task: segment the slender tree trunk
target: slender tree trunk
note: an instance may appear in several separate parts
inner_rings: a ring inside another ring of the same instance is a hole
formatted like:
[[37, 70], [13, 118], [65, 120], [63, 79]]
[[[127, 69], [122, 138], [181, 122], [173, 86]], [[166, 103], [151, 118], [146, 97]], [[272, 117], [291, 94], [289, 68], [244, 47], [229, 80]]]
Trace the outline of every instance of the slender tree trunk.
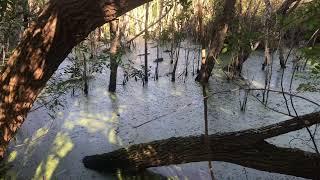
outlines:
[[180, 46], [181, 42], [178, 42], [177, 45], [178, 45], [177, 49], [178, 47], [176, 54], [176, 59], [175, 57], [176, 60], [174, 62], [174, 68], [173, 66], [171, 81], [174, 82], [175, 82], [175, 76], [176, 72], [179, 59], [180, 50]]
[[139, 171], [151, 167], [163, 166], [175, 164], [204, 161], [223, 161], [233, 163], [260, 170], [280, 173], [307, 178], [318, 179], [320, 176], [320, 156], [316, 154], [296, 149], [278, 147], [268, 143], [263, 140], [303, 128], [320, 122], [320, 113], [318, 112], [287, 120], [279, 123], [255, 129], [226, 133], [209, 135], [208, 139], [210, 143], [210, 151], [206, 151], [207, 147], [204, 136], [177, 137], [155, 141], [148, 143], [133, 145], [127, 148], [123, 148], [109, 153], [99, 155], [87, 156], [83, 159], [84, 166], [91, 169], [100, 170], [115, 171], [119, 169], [123, 169], [129, 171]]
[[149, 10], [149, 3], [146, 4], [145, 25], [145, 74], [144, 78], [145, 82], [148, 82], [148, 43], [147, 45], [148, 37], [148, 26]]
[[240, 49], [236, 58], [237, 58], [234, 62], [233, 60], [232, 67], [233, 75], [236, 77], [241, 77], [242, 70], [243, 64], [248, 58], [250, 56], [251, 50], [247, 48], [241, 48], [240, 46]]
[[110, 33], [112, 41], [111, 43], [110, 52], [110, 68], [111, 72], [110, 72], [109, 91], [111, 92], [115, 92], [116, 90], [117, 77], [118, 59], [118, 50], [120, 46], [120, 32], [119, 23], [119, 19], [117, 19], [109, 23], [110, 27]]
[[171, 42], [170, 55], [170, 64], [173, 64], [174, 60], [174, 52], [175, 52], [174, 48], [175, 40], [174, 42], [174, 37], [173, 37]]
[[270, 0], [264, 0], [266, 7], [265, 18], [265, 38], [264, 42], [265, 48], [265, 56], [264, 61], [262, 65], [262, 70], [265, 70], [265, 67], [270, 64], [271, 60], [270, 53], [270, 47], [269, 43], [270, 41], [270, 37], [271, 37], [269, 33], [271, 33], [271, 27], [273, 23], [272, 20], [272, 8]]
[[[157, 57], [156, 64], [155, 75], [155, 79], [158, 80], [159, 76], [159, 63], [160, 59], [158, 58], [160, 58], [159, 53], [160, 55], [160, 49], [159, 45], [160, 41], [158, 39], [157, 46]], [[163, 6], [163, 0], [159, 0], [159, 6], [160, 6], [158, 14], [159, 20], [160, 18], [159, 25], [159, 37], [162, 33], [162, 23], [161, 18], [162, 20]]]
[[286, 64], [284, 56], [284, 46], [282, 41], [284, 40], [282, 39], [280, 39], [279, 46], [279, 54], [280, 66], [283, 70], [284, 69], [286, 68]]
[[[1, 53], [2, 57], [1, 55], [2, 61], [1, 67], [2, 66], [6, 65], [5, 64], [6, 54], [6, 49], [4, 44], [1, 48], [2, 54]], [[1, 69], [0, 68], [0, 70], [1, 70]]]
[[159, 58], [159, 44], [157, 44], [157, 57], [156, 61], [155, 74], [155, 78], [157, 81], [159, 77], [158, 74]]
[[73, 47], [86, 38], [91, 31], [107, 22], [109, 22], [128, 11], [149, 1], [150, 0], [113, 0], [91, 0], [93, 1], [81, 0], [74, 1], [72, 0], [50, 0], [36, 22], [30, 24], [24, 33], [20, 43], [13, 53], [8, 62], [1, 72], [0, 81], [0, 158], [4, 157], [5, 149], [17, 130], [20, 128], [33, 104], [40, 92], [45, 87], [46, 83], [71, 51]]
[[83, 72], [83, 78], [82, 78], [84, 82], [84, 93], [87, 97], [88, 93], [88, 88], [89, 90], [88, 86], [88, 82], [87, 69], [87, 60], [85, 54], [86, 53], [81, 54], [83, 55], [83, 69], [84, 67]]
[[186, 58], [185, 71], [185, 77], [189, 76], [188, 75], [188, 73], [189, 59], [190, 49], [188, 46], [187, 51], [185, 54], [186, 54]]

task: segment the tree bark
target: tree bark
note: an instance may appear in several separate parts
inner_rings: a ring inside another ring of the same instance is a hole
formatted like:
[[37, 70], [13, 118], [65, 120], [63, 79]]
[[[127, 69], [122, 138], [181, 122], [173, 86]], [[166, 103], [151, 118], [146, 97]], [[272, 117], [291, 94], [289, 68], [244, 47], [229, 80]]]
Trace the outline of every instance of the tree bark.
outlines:
[[109, 91], [111, 92], [115, 92], [116, 90], [117, 74], [118, 62], [118, 58], [117, 53], [120, 46], [120, 32], [119, 23], [119, 19], [117, 19], [109, 23], [110, 27], [110, 33], [112, 41], [111, 43], [110, 52], [110, 68], [111, 72], [110, 72]]
[[45, 86], [49, 79], [70, 52], [74, 46], [86, 38], [88, 34], [96, 28], [104, 24], [113, 20], [117, 17], [151, 0], [80, 0], [76, 1], [70, 0], [50, 0], [36, 22], [32, 23], [25, 31], [20, 43], [14, 51], [7, 64], [2, 71], [0, 77], [0, 160], [4, 155], [5, 149], [15, 133], [21, 126], [38, 95]]
[[206, 151], [208, 145], [205, 141], [205, 136], [196, 136], [172, 138], [135, 145], [108, 153], [99, 155], [86, 156], [83, 160], [85, 167], [101, 171], [105, 170], [113, 172], [119, 169], [127, 171], [140, 171], [150, 167], [163, 166], [175, 164], [204, 161], [222, 161], [229, 162], [265, 171], [269, 171], [296, 176], [307, 178], [320, 178], [320, 157], [316, 154], [296, 149], [277, 147], [264, 141], [266, 139], [300, 129], [320, 122], [320, 112], [304, 115], [299, 118], [295, 118], [275, 124], [255, 129], [251, 129], [242, 131], [227, 133], [209, 135], [210, 151]]

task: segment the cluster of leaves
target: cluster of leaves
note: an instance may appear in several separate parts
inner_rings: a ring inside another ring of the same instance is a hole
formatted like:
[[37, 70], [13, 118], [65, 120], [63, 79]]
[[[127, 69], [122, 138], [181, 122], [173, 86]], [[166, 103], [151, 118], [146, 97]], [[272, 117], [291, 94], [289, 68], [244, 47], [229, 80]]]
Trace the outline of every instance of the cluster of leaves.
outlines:
[[[136, 81], [141, 80], [143, 83], [144, 81], [144, 76], [145, 78], [144, 69], [144, 65], [141, 65], [140, 68], [137, 68], [133, 66], [130, 64], [123, 64], [124, 76], [122, 84], [124, 85], [128, 82], [130, 78], [132, 78]], [[148, 73], [148, 77], [150, 74], [151, 73]], [[150, 72], [150, 69], [147, 70]]]
[[293, 15], [294, 21], [291, 26], [297, 26], [294, 28], [298, 28], [302, 29], [305, 41], [307, 41], [308, 42], [305, 47], [300, 48], [301, 55], [311, 64], [311, 69], [313, 74], [320, 74], [320, 48], [319, 39], [317, 39], [319, 35], [320, 23], [319, 18], [320, 20], [320, 1], [311, 1], [304, 4], [299, 8], [297, 10]]
[[[73, 53], [68, 56], [68, 64], [63, 67], [64, 68], [58, 71], [61, 72], [53, 76], [44, 90], [41, 94], [37, 101], [38, 106], [35, 107], [35, 109], [46, 108], [48, 115], [52, 118], [54, 118], [58, 111], [65, 107], [64, 104], [66, 104], [64, 96], [68, 93], [72, 92], [73, 95], [77, 90], [82, 89], [84, 80], [92, 78], [94, 73], [101, 73], [104, 69], [109, 67], [109, 53], [100, 53], [97, 57], [93, 57], [92, 53], [87, 41], [81, 43], [75, 48]], [[120, 64], [121, 62], [121, 56], [125, 53], [122, 49], [116, 56]], [[83, 77], [84, 73], [84, 60], [87, 64], [87, 77]]]
[[311, 65], [313, 75], [314, 74], [320, 74], [320, 45], [317, 45], [309, 47], [304, 47], [300, 49], [302, 55]]
[[247, 8], [245, 12], [238, 11], [234, 12], [236, 13], [232, 23], [231, 24], [229, 32], [228, 30], [228, 35], [226, 39], [226, 42], [223, 47], [222, 51], [223, 55], [225, 53], [231, 53], [245, 51], [250, 52], [251, 50], [251, 46], [255, 43], [261, 40], [261, 37], [263, 37], [263, 33], [262, 18], [261, 16], [257, 14], [257, 10], [253, 6], [252, 8]]
[[[7, 57], [11, 54], [11, 50], [15, 47], [19, 40], [19, 35], [21, 32], [23, 25], [24, 27], [23, 15], [26, 14], [25, 9], [27, 1], [11, 0], [0, 0], [0, 50], [2, 51], [4, 47], [6, 57]], [[1, 51], [0, 55], [2, 55]]]
[[161, 43], [161, 44], [165, 44], [174, 40], [174, 42], [180, 42], [187, 37], [188, 32], [186, 28], [185, 30], [184, 28], [190, 19], [192, 12], [191, 8], [192, 2], [191, 0], [179, 0], [176, 6], [180, 6], [181, 8], [181, 10], [173, 17], [172, 21], [176, 22], [178, 26], [178, 30], [173, 23], [169, 26], [163, 29], [161, 33], [160, 34], [159, 39]]
[[316, 0], [312, 0], [314, 1], [303, 2], [305, 3], [300, 4], [296, 10], [290, 14], [289, 15], [284, 21], [284, 28], [288, 30], [293, 29], [299, 29], [303, 31], [303, 33], [304, 37], [307, 41], [318, 28], [319, 30], [320, 24], [320, 20], [319, 22], [320, 16], [320, 10], [319, 12], [320, 6], [320, 1]]
[[37, 101], [36, 105], [33, 109], [32, 111], [34, 111], [43, 108], [47, 109], [49, 111], [46, 111], [49, 116], [54, 119], [56, 116], [57, 112], [64, 108], [65, 108], [66, 101], [64, 97], [64, 95], [77, 85], [77, 83], [70, 83], [68, 79], [67, 81], [64, 77], [64, 73], [60, 73], [58, 74], [53, 76], [48, 83], [46, 87], [42, 92], [38, 98]]
[[15, 0], [1, 0], [0, 3], [0, 20], [2, 20], [6, 17], [4, 16], [9, 16], [15, 13], [15, 4], [18, 2]]
[[315, 92], [319, 91], [318, 87], [313, 83], [309, 82], [307, 83], [303, 83], [299, 84], [298, 89], [297, 87], [297, 91], [304, 91], [311, 92]]
[[303, 92], [307, 91], [308, 92], [319, 92], [320, 90], [320, 81], [319, 74], [310, 73], [302, 72], [297, 72], [295, 75], [295, 77], [300, 79], [304, 83], [299, 84], [298, 88], [297, 86], [297, 91]]
[[312, 33], [317, 29], [320, 27], [320, 20], [319, 22], [320, 16], [320, 10], [319, 12], [320, 6], [320, 1], [314, 1], [316, 0], [312, 1], [307, 5], [305, 11], [303, 15], [305, 18], [305, 23], [308, 30]]

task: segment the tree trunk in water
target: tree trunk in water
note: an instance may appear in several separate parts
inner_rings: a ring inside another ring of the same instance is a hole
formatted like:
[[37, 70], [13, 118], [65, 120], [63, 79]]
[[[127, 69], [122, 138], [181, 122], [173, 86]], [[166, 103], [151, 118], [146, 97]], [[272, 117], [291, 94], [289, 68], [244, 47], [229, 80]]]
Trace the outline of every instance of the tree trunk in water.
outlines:
[[116, 90], [117, 77], [118, 59], [118, 54], [117, 56], [118, 49], [120, 46], [120, 32], [119, 23], [119, 19], [117, 19], [109, 23], [110, 27], [110, 33], [112, 41], [111, 43], [110, 52], [110, 68], [111, 72], [110, 72], [109, 91], [111, 92], [115, 92]]
[[235, 8], [236, 0], [225, 0], [223, 12], [219, 15], [217, 16], [215, 22], [212, 24], [215, 29], [212, 35], [211, 42], [209, 46], [209, 52], [205, 61], [203, 62], [202, 62], [200, 71], [196, 77], [196, 81], [204, 83], [207, 83], [208, 81], [215, 64], [215, 61], [221, 50], [223, 46], [224, 41], [227, 35], [227, 33], [229, 26], [233, 19]]
[[296, 149], [284, 148], [275, 146], [264, 141], [264, 139], [270, 138], [306, 127], [320, 122], [320, 113], [318, 112], [287, 120], [276, 124], [259, 128], [235, 132], [209, 135], [208, 138], [210, 146], [210, 151], [206, 151], [208, 145], [205, 140], [205, 136], [196, 136], [172, 138], [135, 145], [108, 153], [99, 155], [86, 156], [83, 160], [85, 167], [101, 171], [105, 170], [113, 172], [119, 169], [130, 171], [140, 171], [150, 167], [162, 166], [192, 162], [207, 161], [222, 161], [229, 162], [265, 171], [270, 171], [285, 174], [308, 178], [320, 178], [320, 157], [316, 154]]
[[149, 3], [146, 4], [145, 25], [145, 39], [144, 37], [145, 41], [145, 76], [144, 78], [145, 82], [148, 82], [148, 46], [147, 42], [148, 38], [148, 24], [149, 8]]
[[232, 62], [231, 67], [232, 72], [234, 77], [241, 77], [243, 63], [247, 60], [250, 55], [251, 51], [251, 49], [245, 48], [241, 48], [241, 46], [238, 54], [235, 60]]
[[286, 68], [286, 64], [284, 56], [284, 49], [283, 42], [282, 41], [284, 40], [280, 40], [279, 49], [279, 54], [280, 66], [283, 70], [284, 69]]
[[88, 84], [87, 69], [87, 60], [84, 52], [83, 55], [83, 69], [84, 67], [83, 72], [84, 88], [84, 93], [87, 97], [88, 93], [88, 89], [89, 91]]
[[50, 0], [36, 22], [32, 23], [25, 31], [20, 43], [13, 53], [8, 62], [1, 72], [0, 81], [0, 160], [4, 155], [5, 149], [17, 130], [20, 128], [33, 104], [40, 92], [45, 87], [46, 83], [71, 51], [73, 47], [86, 38], [91, 31], [107, 22], [114, 20], [115, 18], [136, 7], [150, 1], [151, 0], [113, 0], [91, 0], [93, 1], [81, 0], [76, 1], [70, 0]]
[[[158, 32], [160, 34], [158, 34], [160, 38], [162, 31], [162, 23], [161, 18], [162, 20], [163, 6], [163, 0], [159, 0], [158, 2], [160, 7], [158, 13], [159, 21]], [[159, 55], [160, 51], [160, 47], [159, 46], [160, 42], [158, 39], [157, 46], [157, 57], [156, 62], [155, 75], [155, 79], [158, 80], [159, 76], [159, 62], [160, 58], [159, 60], [160, 56]]]
[[[265, 67], [270, 64], [271, 60], [270, 49], [269, 41], [270, 43], [270, 37], [271, 37], [269, 33], [271, 33], [271, 28], [273, 24], [272, 17], [272, 8], [270, 0], [264, 0], [266, 7], [265, 18], [265, 41], [264, 39], [265, 45], [265, 56], [264, 61], [262, 65], [262, 70], [265, 70]], [[268, 68], [267, 71], [269, 70]]]
[[177, 45], [177, 49], [178, 47], [176, 54], [176, 59], [175, 57], [176, 60], [174, 62], [174, 68], [173, 66], [171, 81], [174, 82], [175, 82], [175, 76], [176, 72], [179, 59], [180, 49], [181, 42], [178, 42]]

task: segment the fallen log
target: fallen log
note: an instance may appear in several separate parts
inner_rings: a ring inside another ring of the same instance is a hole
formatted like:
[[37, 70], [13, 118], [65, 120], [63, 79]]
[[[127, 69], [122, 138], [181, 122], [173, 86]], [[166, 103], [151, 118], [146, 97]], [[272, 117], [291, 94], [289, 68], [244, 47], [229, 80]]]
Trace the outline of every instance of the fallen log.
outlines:
[[208, 161], [221, 161], [233, 163], [260, 170], [274, 172], [307, 178], [311, 178], [315, 179], [320, 178], [320, 156], [314, 153], [304, 151], [290, 148], [283, 148], [267, 143], [264, 139], [270, 138], [306, 127], [320, 122], [320, 112], [300, 116], [300, 119], [294, 118], [278, 123], [256, 129], [252, 129], [228, 133], [214, 134], [209, 136], [210, 148], [208, 148], [203, 136], [177, 137], [140, 144], [131, 146], [127, 148], [122, 148], [112, 152], [99, 155], [86, 156], [83, 160], [85, 167], [96, 170], [114, 172], [120, 169], [127, 171], [135, 172], [143, 170], [150, 167], [154, 167], [193, 162]]

